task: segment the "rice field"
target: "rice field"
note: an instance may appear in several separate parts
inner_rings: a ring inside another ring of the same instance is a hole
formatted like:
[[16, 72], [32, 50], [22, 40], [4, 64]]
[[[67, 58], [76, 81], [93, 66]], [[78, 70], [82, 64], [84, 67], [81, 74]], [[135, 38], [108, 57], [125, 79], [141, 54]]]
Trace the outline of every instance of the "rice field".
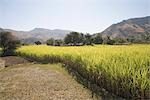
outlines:
[[149, 98], [150, 92], [149, 88], [150, 86], [150, 45], [146, 45], [142, 44], [144, 45], [130, 45], [114, 46], [106, 45], [84, 46], [80, 46], [74, 47], [76, 46], [68, 47], [57, 47], [53, 46], [39, 45], [23, 46], [16, 51], [18, 55], [32, 59], [38, 61], [48, 63], [61, 63], [69, 67], [80, 74], [83, 77], [88, 80], [92, 83], [96, 84], [101, 87], [106, 89], [108, 91], [119, 96], [127, 98]]
[[2, 49], [0, 47], [0, 57], [2, 53]]

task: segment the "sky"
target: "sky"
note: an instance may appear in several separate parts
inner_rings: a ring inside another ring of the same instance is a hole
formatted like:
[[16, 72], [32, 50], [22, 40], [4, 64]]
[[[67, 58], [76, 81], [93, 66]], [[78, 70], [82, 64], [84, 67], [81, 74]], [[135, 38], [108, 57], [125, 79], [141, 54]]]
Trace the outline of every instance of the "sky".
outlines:
[[0, 0], [0, 27], [3, 28], [27, 31], [32, 30], [33, 28], [37, 28], [58, 29], [63, 29], [81, 32], [88, 33], [94, 33], [103, 31], [105, 29], [111, 25], [126, 19], [138, 17], [150, 16], [150, 0]]

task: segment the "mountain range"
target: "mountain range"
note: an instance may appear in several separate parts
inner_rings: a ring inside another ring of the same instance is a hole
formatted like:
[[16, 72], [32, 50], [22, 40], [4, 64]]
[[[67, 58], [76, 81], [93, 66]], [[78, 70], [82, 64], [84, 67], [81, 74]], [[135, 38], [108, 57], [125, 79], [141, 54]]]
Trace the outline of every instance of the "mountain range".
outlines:
[[106, 36], [106, 35], [111, 37], [112, 38], [124, 38], [122, 39], [133, 38], [139, 40], [145, 38], [143, 37], [148, 38], [150, 38], [150, 16], [146, 16], [148, 17], [134, 18], [132, 18], [127, 20], [123, 20], [123, 21], [116, 24], [114, 24], [109, 27], [102, 32], [100, 33], [104, 36]]
[[[133, 38], [139, 40], [143, 39], [144, 38], [150, 38], [150, 16], [146, 16], [148, 17], [134, 18], [133, 18], [126, 20], [122, 20], [124, 21], [114, 24], [113, 24], [106, 29], [102, 32], [98, 32], [104, 36], [110, 36], [112, 38], [123, 38], [121, 39]], [[16, 36], [24, 43], [34, 43], [36, 41], [40, 40], [41, 42], [45, 42], [46, 40], [50, 38], [59, 39], [63, 39], [68, 33], [73, 32], [69, 30], [55, 29], [53, 30], [41, 28], [34, 28], [33, 30], [27, 31], [18, 31], [10, 29], [4, 29], [0, 28], [0, 32], [3, 31], [7, 31], [12, 32], [12, 34]]]
[[72, 31], [67, 30], [55, 29], [53, 30], [41, 28], [34, 28], [33, 30], [27, 31], [18, 31], [10, 29], [4, 29], [0, 28], [0, 31], [6, 31], [10, 32], [21, 40], [22, 43], [34, 43], [35, 41], [39, 41], [44, 42], [50, 38], [59, 39], [63, 39], [66, 35], [67, 34], [71, 32]]

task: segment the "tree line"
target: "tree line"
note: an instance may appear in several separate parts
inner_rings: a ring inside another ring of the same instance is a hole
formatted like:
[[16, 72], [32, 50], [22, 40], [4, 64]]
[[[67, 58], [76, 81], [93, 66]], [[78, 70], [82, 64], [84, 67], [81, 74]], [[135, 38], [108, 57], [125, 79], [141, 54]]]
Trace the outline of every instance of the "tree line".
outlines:
[[46, 41], [47, 46], [48, 45], [61, 46], [61, 45], [76, 46], [89, 45], [98, 44], [102, 44], [103, 42], [103, 40], [101, 34], [98, 34], [94, 36], [87, 33], [88, 34], [85, 34], [77, 32], [70, 32], [70, 33], [66, 35], [66, 36], [63, 40], [59, 39], [55, 39], [51, 38]]
[[55, 39], [51, 38], [46, 41], [47, 46], [48, 45], [61, 46], [61, 45], [74, 46], [90, 45], [99, 44], [107, 44], [111, 45], [116, 44], [122, 44], [127, 42], [127, 41], [121, 38], [119, 38], [111, 39], [111, 38], [110, 36], [106, 36], [104, 37], [99, 33], [92, 35], [88, 34], [90, 33], [85, 34], [77, 32], [70, 32], [70, 33], [66, 35], [66, 36], [63, 40], [59, 39]]
[[91, 45], [98, 44], [105, 44], [112, 45], [123, 44], [138, 43], [150, 43], [150, 36], [148, 35], [144, 36], [146, 35], [141, 35], [141, 37], [140, 38], [136, 36], [131, 36], [127, 38], [115, 37], [117, 38], [112, 38], [109, 36], [101, 36], [103, 35], [99, 33], [91, 35], [87, 33], [88, 34], [85, 34], [77, 32], [70, 32], [70, 33], [66, 35], [66, 36], [63, 40], [59, 39], [55, 39], [51, 38], [46, 41], [46, 44], [49, 45], [59, 46], [63, 45], [74, 46]]

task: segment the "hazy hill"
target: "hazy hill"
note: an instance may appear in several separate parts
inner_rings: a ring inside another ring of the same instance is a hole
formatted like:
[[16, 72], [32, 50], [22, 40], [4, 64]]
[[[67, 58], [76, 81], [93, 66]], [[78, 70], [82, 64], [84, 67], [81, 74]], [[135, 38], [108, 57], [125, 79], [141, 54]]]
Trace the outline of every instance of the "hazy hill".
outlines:
[[147, 17], [135, 18], [134, 18], [122, 21], [122, 22], [115, 24], [112, 25], [103, 31], [101, 34], [105, 36], [106, 35], [110, 36], [112, 38], [117, 38], [115, 37], [124, 38], [131, 38], [138, 39], [142, 39], [146, 37], [148, 37], [146, 38], [150, 37], [150, 16]]
[[56, 29], [52, 30], [41, 28], [36, 28], [28, 32], [32, 34], [31, 35], [37, 38], [45, 39], [49, 39], [51, 37], [55, 39], [63, 39], [66, 35], [67, 34], [71, 32], [72, 31], [66, 30]]
[[33, 43], [38, 40], [41, 40], [39, 41], [43, 42], [50, 38], [59, 39], [63, 39], [66, 35], [67, 34], [72, 31], [67, 30], [63, 30], [59, 29], [52, 30], [41, 28], [36, 28], [32, 30], [28, 31], [18, 31], [10, 29], [4, 29], [0, 28], [0, 31], [8, 31], [13, 33], [11, 34], [13, 34], [19, 38], [23, 43]]

